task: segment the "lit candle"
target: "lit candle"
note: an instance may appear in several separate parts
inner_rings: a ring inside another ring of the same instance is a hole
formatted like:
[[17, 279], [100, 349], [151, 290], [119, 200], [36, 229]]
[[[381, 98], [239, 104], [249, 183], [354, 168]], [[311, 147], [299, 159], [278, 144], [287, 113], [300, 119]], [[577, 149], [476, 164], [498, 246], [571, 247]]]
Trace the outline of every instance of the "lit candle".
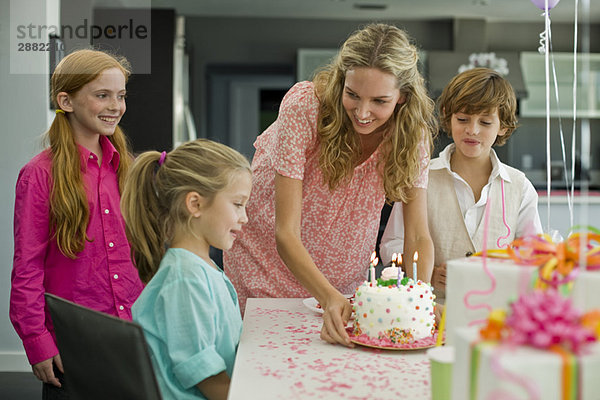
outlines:
[[374, 286], [375, 282], [375, 266], [378, 261], [376, 256], [376, 252], [374, 251], [371, 256], [370, 261], [370, 278], [371, 286]]
[[378, 263], [379, 261], [377, 257], [373, 260], [373, 266], [371, 271], [372, 277], [373, 285], [376, 285], [375, 272], [375, 267]]
[[[396, 268], [397, 254], [398, 253], [393, 253], [392, 255], [391, 262], [391, 266], [392, 268]], [[399, 285], [399, 281], [400, 279], [399, 275], [397, 275], [397, 285]]]
[[400, 286], [400, 283], [403, 276], [402, 267], [402, 256], [400, 253], [398, 256], [398, 263], [397, 268], [398, 266], [398, 271], [397, 286]]
[[417, 281], [417, 265], [418, 257], [418, 253], [417, 250], [414, 254], [413, 261], [413, 279], [416, 284]]

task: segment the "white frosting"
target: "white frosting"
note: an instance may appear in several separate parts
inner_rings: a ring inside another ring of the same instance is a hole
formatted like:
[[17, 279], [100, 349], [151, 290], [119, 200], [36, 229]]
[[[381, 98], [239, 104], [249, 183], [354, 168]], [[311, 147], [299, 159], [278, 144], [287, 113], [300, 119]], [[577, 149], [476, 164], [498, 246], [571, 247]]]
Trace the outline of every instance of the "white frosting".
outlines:
[[435, 317], [434, 313], [435, 297], [432, 286], [421, 281], [416, 284], [411, 280], [406, 286], [401, 285], [388, 287], [374, 286], [365, 281], [356, 291], [354, 305], [355, 316], [354, 325], [355, 330], [372, 338], [390, 337], [398, 334], [398, 330], [403, 330], [409, 332], [414, 340], [430, 337], [434, 332]]
[[[381, 275], [381, 280], [399, 279], [401, 280], [404, 276], [404, 274], [402, 270], [397, 267], [393, 266], [391, 266], [383, 269]], [[400, 276], [397, 275], [400, 274]]]

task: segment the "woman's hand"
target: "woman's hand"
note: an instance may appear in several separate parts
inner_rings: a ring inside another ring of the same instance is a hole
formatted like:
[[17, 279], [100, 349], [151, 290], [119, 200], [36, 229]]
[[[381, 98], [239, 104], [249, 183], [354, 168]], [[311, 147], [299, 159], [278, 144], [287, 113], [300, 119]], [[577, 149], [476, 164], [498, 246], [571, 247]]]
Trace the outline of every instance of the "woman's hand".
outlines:
[[61, 387], [61, 384], [59, 380], [55, 375], [53, 369], [53, 363], [55, 363], [60, 372], [64, 373], [62, 362], [59, 354], [58, 354], [52, 358], [43, 361], [36, 364], [32, 365], [32, 369], [35, 376], [40, 380], [45, 383], [51, 384], [58, 387]]
[[350, 347], [354, 347], [346, 331], [346, 327], [351, 316], [352, 310], [349, 300], [338, 292], [336, 292], [329, 296], [324, 304], [320, 303], [324, 311], [323, 318], [323, 324], [321, 332], [321, 339], [333, 344], [338, 343]]
[[438, 266], [435, 266], [433, 270], [431, 284], [437, 289], [445, 291], [446, 281], [446, 263], [443, 263]]

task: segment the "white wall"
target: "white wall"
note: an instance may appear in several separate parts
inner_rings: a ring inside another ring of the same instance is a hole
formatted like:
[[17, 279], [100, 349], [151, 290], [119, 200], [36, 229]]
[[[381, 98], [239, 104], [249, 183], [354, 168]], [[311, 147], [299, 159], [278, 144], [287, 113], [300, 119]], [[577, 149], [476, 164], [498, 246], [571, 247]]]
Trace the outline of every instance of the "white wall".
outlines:
[[[40, 137], [47, 128], [50, 115], [49, 106], [49, 79], [48, 72], [41, 74], [11, 74], [10, 62], [16, 60], [12, 50], [11, 35], [15, 40], [15, 32], [11, 30], [11, 12], [20, 11], [19, 9], [32, 1], [10, 0], [0, 0], [0, 85], [2, 92], [0, 99], [1, 140], [0, 153], [0, 226], [0, 371], [31, 371], [25, 355], [21, 342], [14, 330], [8, 316], [13, 250], [13, 219], [14, 189], [19, 170], [33, 155], [40, 151]], [[31, 23], [37, 24], [40, 18], [48, 24], [58, 24], [59, 0], [35, 0], [38, 15], [30, 16]], [[48, 59], [47, 53], [34, 58], [34, 68], [40, 71], [47, 71]], [[32, 67], [31, 65], [21, 65], [23, 69]]]

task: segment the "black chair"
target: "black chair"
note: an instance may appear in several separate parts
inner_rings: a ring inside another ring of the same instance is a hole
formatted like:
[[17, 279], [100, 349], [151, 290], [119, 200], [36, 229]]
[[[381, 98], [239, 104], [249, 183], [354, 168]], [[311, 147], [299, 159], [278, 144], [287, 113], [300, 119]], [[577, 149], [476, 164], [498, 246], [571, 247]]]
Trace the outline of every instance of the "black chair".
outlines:
[[70, 399], [101, 400], [113, 399], [134, 400], [161, 400], [160, 392], [150, 359], [148, 349], [141, 326], [133, 322], [123, 320], [110, 315], [92, 310], [46, 292], [45, 296], [55, 329], [58, 347], [65, 371], [66, 386]]

